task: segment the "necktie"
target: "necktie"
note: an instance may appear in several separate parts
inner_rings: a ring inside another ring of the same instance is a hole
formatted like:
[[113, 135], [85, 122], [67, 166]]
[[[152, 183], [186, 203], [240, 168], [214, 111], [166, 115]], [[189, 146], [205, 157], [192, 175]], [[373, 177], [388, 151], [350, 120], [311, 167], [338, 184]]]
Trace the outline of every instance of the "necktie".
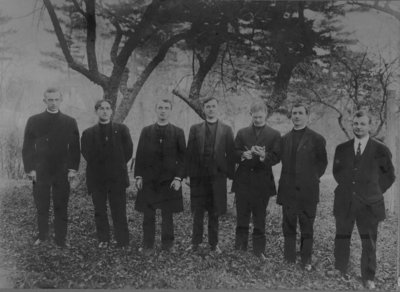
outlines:
[[359, 142], [356, 153], [356, 157], [359, 158], [361, 157], [361, 142]]

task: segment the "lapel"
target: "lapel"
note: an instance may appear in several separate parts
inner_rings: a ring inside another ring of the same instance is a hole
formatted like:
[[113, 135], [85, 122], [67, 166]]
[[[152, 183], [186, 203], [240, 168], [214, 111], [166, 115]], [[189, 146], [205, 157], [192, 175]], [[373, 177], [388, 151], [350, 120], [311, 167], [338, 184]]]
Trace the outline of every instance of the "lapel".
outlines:
[[219, 120], [217, 122], [216, 136], [215, 138], [214, 149], [214, 153], [217, 153], [217, 150], [219, 145], [221, 141], [222, 135], [222, 126]]
[[204, 151], [205, 134], [206, 126], [206, 121], [202, 122], [199, 127], [198, 139], [199, 143], [200, 155], [203, 155]]
[[[372, 157], [373, 147], [371, 139], [371, 136], [368, 140], [368, 141], [362, 154], [361, 153], [361, 158], [360, 162], [361, 166], [360, 168], [362, 168], [362, 167], [369, 157]], [[353, 138], [353, 143], [352, 145], [353, 151], [352, 151], [355, 158], [354, 147], [354, 140]]]
[[100, 127], [98, 123], [93, 127], [93, 139], [94, 145], [100, 146], [101, 145], [100, 134]]
[[[250, 145], [250, 147], [256, 145], [258, 138], [257, 140], [256, 134], [253, 127], [253, 123], [252, 122], [248, 128], [248, 134], [246, 138], [246, 144]], [[247, 150], [249, 150], [248, 148]]]
[[291, 156], [291, 151], [293, 143], [293, 133], [294, 132], [290, 131], [287, 137], [287, 143], [285, 143], [285, 148], [286, 146], [285, 151], [286, 155], [284, 156], [288, 157]]
[[309, 140], [310, 136], [310, 131], [307, 126], [305, 129], [305, 131], [298, 145], [297, 150], [298, 152], [304, 144]]
[[116, 144], [116, 138], [118, 131], [115, 126], [112, 122], [110, 122], [111, 128], [111, 136], [113, 149], [115, 148]]

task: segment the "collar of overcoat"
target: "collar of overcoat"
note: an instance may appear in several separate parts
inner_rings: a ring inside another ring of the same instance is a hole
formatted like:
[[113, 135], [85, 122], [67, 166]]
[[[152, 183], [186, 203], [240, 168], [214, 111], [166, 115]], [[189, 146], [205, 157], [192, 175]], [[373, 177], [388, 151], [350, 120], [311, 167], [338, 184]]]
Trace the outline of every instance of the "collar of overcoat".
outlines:
[[[311, 133], [310, 129], [307, 127], [305, 127], [305, 130], [303, 135], [300, 141], [296, 150], [297, 151], [310, 139]], [[292, 148], [293, 138], [293, 129], [290, 131], [290, 135], [288, 137], [288, 149], [290, 149]]]
[[[172, 136], [172, 126], [169, 122], [166, 126], [165, 139], [165, 141], [169, 141], [169, 140]], [[157, 123], [154, 123], [150, 128], [150, 137], [153, 139], [157, 138], [156, 137], [156, 129]]]
[[[94, 127], [94, 133], [95, 145], [100, 145], [101, 143], [100, 130], [100, 126], [98, 122]], [[111, 133], [112, 145], [115, 145], [115, 137], [114, 133], [115, 131], [115, 127], [113, 123], [114, 122], [110, 122], [111, 128]]]
[[[203, 155], [204, 151], [205, 134], [206, 130], [206, 121], [200, 124], [199, 140], [200, 154]], [[222, 126], [220, 121], [218, 120], [216, 121], [217, 125], [215, 141], [214, 146], [214, 153], [216, 153], [218, 148], [221, 141], [222, 135]]]

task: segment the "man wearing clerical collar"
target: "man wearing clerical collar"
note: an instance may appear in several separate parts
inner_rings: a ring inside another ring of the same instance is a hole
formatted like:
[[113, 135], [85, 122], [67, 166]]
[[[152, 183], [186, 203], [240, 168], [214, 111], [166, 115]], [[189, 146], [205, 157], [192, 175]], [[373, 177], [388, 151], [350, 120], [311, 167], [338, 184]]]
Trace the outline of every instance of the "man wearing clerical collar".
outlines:
[[126, 247], [129, 243], [129, 235], [126, 211], [126, 189], [129, 185], [129, 181], [127, 167], [127, 163], [131, 159], [133, 151], [133, 145], [129, 131], [125, 125], [111, 121], [112, 113], [112, 108], [111, 101], [107, 100], [98, 100], [95, 105], [95, 112], [98, 117], [98, 123], [83, 132], [81, 142], [82, 150], [82, 154], [87, 162], [86, 177], [86, 182], [88, 187], [88, 191], [92, 198], [94, 206], [94, 214], [99, 248], [108, 248], [110, 241], [110, 230], [107, 212], [107, 201], [109, 202], [114, 228], [114, 237], [117, 243], [117, 247]]
[[184, 133], [182, 129], [168, 122], [172, 111], [172, 102], [166, 98], [158, 101], [155, 107], [157, 118], [156, 123], [143, 128], [139, 140], [136, 154], [135, 169], [134, 170], [138, 192], [135, 209], [143, 213], [143, 246], [140, 250], [145, 254], [150, 254], [154, 251], [156, 210], [161, 209], [161, 246], [162, 250], [173, 252], [174, 237], [173, 214], [183, 211], [183, 200], [182, 195], [181, 182], [184, 177], [184, 162], [186, 147]]
[[252, 121], [251, 125], [239, 130], [235, 139], [235, 159], [238, 166], [234, 178], [232, 189], [236, 196], [236, 201], [237, 219], [236, 230], [235, 249], [244, 251], [247, 250], [250, 218], [253, 217], [253, 230], [252, 235], [253, 253], [262, 260], [266, 259], [265, 249], [266, 241], [265, 229], [266, 219], [266, 210], [270, 197], [276, 196], [276, 189], [272, 170], [272, 166], [279, 162], [280, 142], [280, 133], [267, 125], [266, 122], [268, 112], [266, 104], [262, 101], [258, 101], [253, 103], [250, 109], [250, 113]]
[[227, 178], [232, 179], [234, 170], [233, 147], [233, 132], [230, 126], [227, 125], [218, 119], [218, 100], [213, 97], [203, 100], [203, 109], [205, 116], [205, 121], [201, 123], [193, 125], [190, 129], [186, 157], [186, 167], [187, 175], [190, 179], [190, 189], [191, 207], [193, 214], [192, 250], [196, 251], [203, 240], [204, 216], [206, 211], [208, 214], [208, 241], [211, 251], [220, 254], [221, 250], [218, 245], [219, 216], [223, 215], [227, 209]]
[[282, 166], [277, 199], [277, 203], [282, 205], [282, 226], [284, 238], [284, 260], [290, 263], [296, 263], [296, 252], [297, 220], [299, 223], [301, 238], [300, 253], [302, 266], [307, 272], [312, 270], [311, 260], [313, 243], [313, 226], [316, 215], [317, 205], [319, 201], [319, 179], [325, 172], [327, 165], [327, 155], [325, 147], [326, 143], [325, 139], [319, 134], [307, 127], [309, 120], [309, 109], [305, 104], [299, 103], [295, 103], [292, 107], [290, 114], [293, 125], [293, 129], [282, 137], [281, 146], [281, 154]]
[[383, 195], [395, 180], [394, 169], [391, 159], [390, 150], [382, 143], [369, 136], [371, 128], [371, 118], [366, 111], [357, 111], [353, 117], [352, 125], [355, 138], [337, 146], [335, 153], [333, 167], [333, 174], [338, 185], [335, 190], [334, 207], [334, 214], [336, 222], [336, 231], [334, 252], [335, 260], [335, 267], [343, 278], [347, 279], [351, 276], [347, 272], [350, 254], [350, 246], [352, 231], [356, 223], [362, 244], [361, 265], [361, 276], [363, 283], [367, 289], [375, 289], [376, 253], [377, 234], [379, 222], [385, 219], [385, 208]]
[[33, 182], [33, 194], [38, 216], [38, 226], [39, 234], [37, 239], [34, 244], [38, 245], [47, 240], [49, 236], [48, 232], [49, 230], [48, 222], [49, 218], [50, 196], [50, 189], [52, 193], [55, 220], [54, 221], [55, 242], [58, 246], [65, 247], [66, 243], [68, 214], [67, 213], [70, 188], [69, 184], [75, 176], [79, 166], [80, 158], [79, 135], [77, 124], [75, 119], [60, 112], [59, 108], [62, 101], [62, 96], [60, 91], [56, 88], [50, 88], [45, 91], [43, 100], [46, 105], [46, 110], [42, 113], [33, 116], [29, 118], [25, 129], [24, 140], [22, 152], [25, 170]]

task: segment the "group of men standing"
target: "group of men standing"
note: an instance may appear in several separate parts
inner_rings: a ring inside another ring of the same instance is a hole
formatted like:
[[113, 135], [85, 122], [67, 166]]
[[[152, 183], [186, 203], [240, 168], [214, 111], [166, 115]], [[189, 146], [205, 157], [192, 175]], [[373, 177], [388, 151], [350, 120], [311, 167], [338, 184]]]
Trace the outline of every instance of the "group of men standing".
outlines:
[[[262, 259], [267, 259], [265, 227], [267, 205], [271, 197], [277, 195], [277, 203], [282, 205], [282, 226], [284, 238], [284, 259], [290, 263], [296, 263], [296, 228], [299, 221], [301, 237], [300, 251], [302, 268], [312, 270], [311, 259], [313, 243], [313, 229], [319, 197], [319, 182], [327, 167], [327, 156], [324, 137], [307, 127], [309, 115], [308, 108], [303, 104], [294, 104], [290, 113], [294, 128], [282, 137], [279, 132], [266, 125], [267, 108], [264, 102], [254, 103], [250, 109], [252, 125], [239, 130], [235, 139], [231, 127], [218, 120], [218, 99], [208, 98], [203, 103], [205, 121], [191, 126], [187, 147], [183, 130], [168, 122], [173, 107], [170, 100], [159, 100], [155, 108], [157, 122], [142, 129], [137, 148], [134, 173], [138, 192], [135, 209], [143, 213], [143, 252], [148, 255], [154, 250], [156, 210], [161, 209], [161, 243], [164, 250], [173, 250], [174, 240], [173, 214], [183, 211], [182, 182], [185, 178], [190, 188], [190, 197], [193, 216], [193, 225], [191, 250], [196, 251], [203, 240], [205, 212], [208, 216], [208, 241], [211, 252], [221, 253], [218, 243], [219, 217], [227, 211], [227, 179], [233, 180], [232, 189], [236, 196], [237, 219], [236, 223], [235, 250], [247, 250], [251, 218], [253, 223], [252, 237], [253, 253]], [[78, 169], [81, 151], [87, 163], [86, 178], [88, 191], [92, 196], [95, 212], [96, 229], [100, 248], [108, 247], [110, 240], [110, 235], [107, 211], [107, 201], [109, 202], [117, 245], [123, 247], [129, 245], [129, 236], [126, 212], [126, 188], [129, 184], [127, 163], [132, 157], [133, 145], [127, 126], [111, 122], [112, 110], [110, 101], [101, 100], [94, 104], [99, 123], [83, 132], [80, 149], [78, 128], [75, 120], [59, 112], [62, 97], [59, 91], [51, 88], [45, 92], [46, 111], [30, 118], [26, 126], [23, 149], [24, 168], [33, 181], [33, 192], [38, 214], [39, 236], [35, 244], [39, 244], [48, 238], [48, 223], [51, 188], [53, 198], [55, 221], [55, 244], [65, 247], [67, 230], [67, 208], [69, 193], [69, 183]], [[385, 218], [383, 194], [391, 185], [395, 178], [390, 152], [386, 146], [369, 136], [371, 119], [366, 112], [360, 111], [355, 114], [352, 125], [355, 138], [339, 145], [336, 149], [333, 166], [333, 174], [339, 186], [335, 189], [334, 214], [336, 219], [335, 256], [335, 267], [343, 278], [347, 278], [351, 233], [356, 223], [362, 241], [361, 274], [367, 288], [373, 288], [376, 266], [376, 244], [378, 223]], [[281, 162], [282, 168], [278, 190], [276, 189], [272, 166]]]

